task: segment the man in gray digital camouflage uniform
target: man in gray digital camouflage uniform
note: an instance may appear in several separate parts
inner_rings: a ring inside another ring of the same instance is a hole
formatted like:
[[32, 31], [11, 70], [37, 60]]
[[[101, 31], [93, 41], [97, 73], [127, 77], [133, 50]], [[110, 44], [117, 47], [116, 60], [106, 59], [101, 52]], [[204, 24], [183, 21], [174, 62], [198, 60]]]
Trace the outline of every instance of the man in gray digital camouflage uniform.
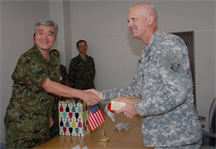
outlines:
[[49, 19], [40, 19], [35, 25], [35, 29], [34, 46], [23, 54], [21, 56], [18, 61], [17, 65], [12, 75], [13, 85], [13, 90], [9, 105], [8, 105], [5, 117], [6, 135], [5, 134], [6, 142], [6, 147], [11, 149], [20, 148], [31, 148], [40, 144], [48, 140], [49, 138], [49, 129], [53, 124], [52, 115], [51, 117], [53, 106], [54, 100], [57, 100], [56, 95], [59, 96], [80, 98], [89, 105], [94, 105], [101, 101], [96, 95], [87, 93], [81, 90], [74, 89], [63, 85], [59, 83], [60, 73], [60, 64], [59, 59], [53, 52], [49, 52], [51, 48], [55, 43], [58, 31], [58, 26], [53, 20]]
[[95, 93], [104, 100], [112, 100], [118, 96], [127, 97], [135, 97], [143, 99], [135, 103], [127, 100], [122, 100], [127, 105], [117, 111], [117, 113], [124, 113], [127, 117], [131, 118], [137, 115], [144, 117], [142, 121], [142, 129], [144, 146], [159, 148], [176, 149], [196, 149], [200, 148], [202, 135], [201, 128], [196, 112], [194, 104], [193, 87], [188, 56], [188, 51], [183, 40], [176, 36], [164, 32], [158, 29], [157, 22], [157, 14], [155, 8], [151, 5], [147, 3], [140, 3], [135, 5], [129, 10], [128, 19], [128, 26], [134, 38], [142, 40], [145, 45], [140, 58], [138, 62], [137, 69], [131, 84], [123, 88], [106, 90], [100, 92], [93, 90], [89, 90]]

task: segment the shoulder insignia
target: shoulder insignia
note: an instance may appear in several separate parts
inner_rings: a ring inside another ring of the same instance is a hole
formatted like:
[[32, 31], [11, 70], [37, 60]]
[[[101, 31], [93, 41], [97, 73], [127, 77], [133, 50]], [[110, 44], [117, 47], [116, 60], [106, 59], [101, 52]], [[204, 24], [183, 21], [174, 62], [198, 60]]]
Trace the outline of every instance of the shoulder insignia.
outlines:
[[161, 66], [165, 68], [168, 74], [174, 79], [178, 78], [179, 77], [184, 74], [184, 70], [182, 66], [181, 61], [179, 59], [172, 50], [171, 50], [167, 52], [165, 56], [163, 56], [160, 60]]

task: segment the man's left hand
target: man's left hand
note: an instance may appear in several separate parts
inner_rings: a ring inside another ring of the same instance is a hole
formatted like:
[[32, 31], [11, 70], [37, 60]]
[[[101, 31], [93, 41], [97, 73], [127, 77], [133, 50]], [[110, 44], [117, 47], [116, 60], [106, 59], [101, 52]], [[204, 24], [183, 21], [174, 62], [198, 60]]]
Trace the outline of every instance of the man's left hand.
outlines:
[[126, 103], [126, 105], [115, 112], [118, 114], [118, 113], [122, 113], [129, 118], [133, 118], [134, 116], [138, 115], [138, 114], [135, 108], [135, 102], [127, 100], [122, 99], [118, 101], [120, 101]]

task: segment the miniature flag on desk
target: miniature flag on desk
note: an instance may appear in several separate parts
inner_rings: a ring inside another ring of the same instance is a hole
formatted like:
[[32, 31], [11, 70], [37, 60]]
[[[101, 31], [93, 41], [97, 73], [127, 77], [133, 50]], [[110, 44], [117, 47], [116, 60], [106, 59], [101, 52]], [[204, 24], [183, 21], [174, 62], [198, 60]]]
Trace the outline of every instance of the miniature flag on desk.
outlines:
[[111, 102], [110, 102], [106, 105], [105, 110], [105, 111], [110, 118], [111, 118], [113, 122], [115, 122], [114, 113], [114, 112], [115, 111], [111, 110]]
[[95, 129], [100, 126], [104, 121], [105, 123], [105, 118], [103, 114], [102, 110], [101, 110], [99, 105], [94, 105], [96, 106], [93, 106], [90, 108], [90, 112], [88, 121], [88, 125], [91, 131]]

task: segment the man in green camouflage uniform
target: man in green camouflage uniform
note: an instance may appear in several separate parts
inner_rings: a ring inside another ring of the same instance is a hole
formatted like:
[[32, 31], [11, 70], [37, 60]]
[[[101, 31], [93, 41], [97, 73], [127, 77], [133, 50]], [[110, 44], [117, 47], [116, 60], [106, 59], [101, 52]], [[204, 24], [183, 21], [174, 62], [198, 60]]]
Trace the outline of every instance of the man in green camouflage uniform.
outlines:
[[58, 31], [58, 25], [50, 19], [40, 19], [35, 25], [35, 39], [34, 41], [35, 45], [21, 56], [18, 61], [17, 65], [13, 73], [12, 78], [14, 83], [13, 88], [12, 96], [6, 112], [5, 118], [6, 134], [6, 147], [11, 149], [12, 148], [31, 148], [40, 144], [48, 140], [50, 136], [49, 135], [50, 130], [49, 129], [53, 124], [52, 116], [53, 102], [58, 98], [54, 95], [69, 97], [75, 97], [84, 100], [87, 104], [92, 105], [97, 104], [100, 100], [96, 95], [87, 93], [83, 91], [75, 89], [59, 84], [60, 72], [60, 62], [58, 57], [54, 53], [50, 52], [51, 47], [54, 45]]
[[50, 58], [48, 61], [44, 59], [36, 45], [33, 48], [29, 50], [21, 56], [18, 62], [14, 72], [12, 78], [14, 82], [13, 89], [13, 93], [10, 102], [8, 106], [6, 115], [5, 119], [5, 123], [7, 127], [8, 135], [6, 135], [7, 141], [13, 148], [14, 140], [20, 139], [16, 142], [24, 145], [26, 144], [33, 145], [34, 142], [27, 142], [31, 139], [38, 143], [44, 142], [47, 138], [49, 134], [48, 135], [47, 129], [49, 130], [50, 123], [49, 118], [50, 118], [53, 104], [57, 97], [52, 94], [48, 94], [45, 90], [42, 90], [41, 83], [48, 77], [52, 80], [58, 82], [60, 77], [59, 68], [60, 70], [59, 59], [52, 53], [50, 53]]
[[79, 51], [79, 55], [71, 60], [69, 68], [69, 80], [71, 87], [78, 89], [82, 89], [82, 90], [95, 88], [94, 82], [95, 72], [95, 67], [93, 58], [89, 56], [86, 54], [88, 46], [87, 47], [87, 42], [84, 40], [79, 40], [77, 43], [77, 50]]

